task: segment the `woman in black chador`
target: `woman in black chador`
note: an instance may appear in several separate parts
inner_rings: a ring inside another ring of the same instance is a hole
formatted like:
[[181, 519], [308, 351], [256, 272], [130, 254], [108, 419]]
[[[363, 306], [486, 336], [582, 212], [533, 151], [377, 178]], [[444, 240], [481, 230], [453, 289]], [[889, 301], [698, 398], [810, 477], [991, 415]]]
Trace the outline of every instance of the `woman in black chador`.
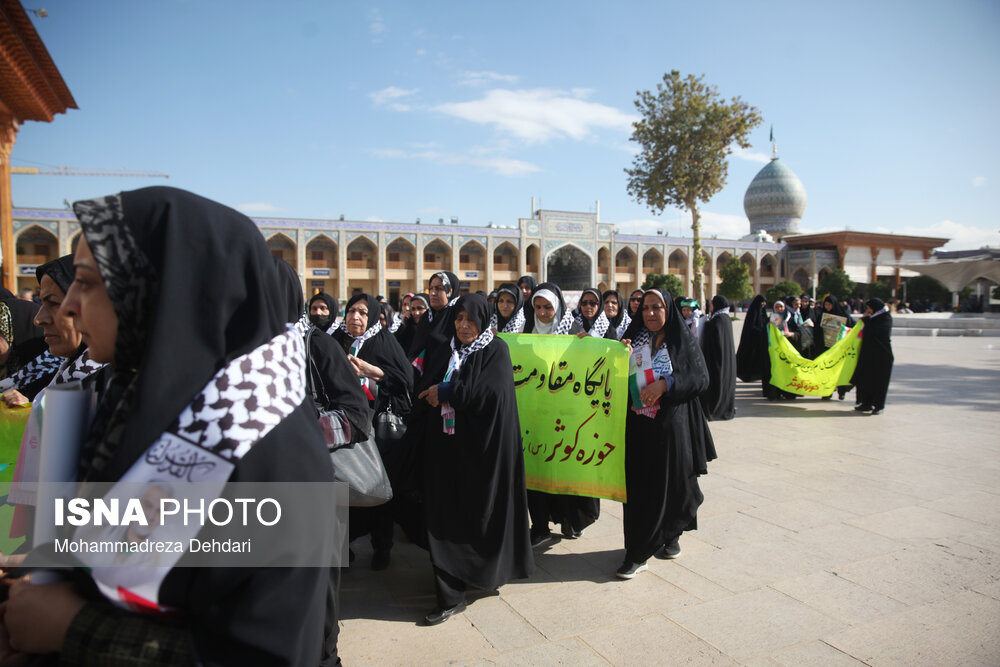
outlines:
[[861, 345], [857, 364], [852, 381], [856, 388], [857, 403], [855, 410], [864, 412], [871, 411], [872, 416], [880, 414], [884, 408], [894, 359], [891, 344], [892, 318], [888, 308], [882, 300], [874, 298], [866, 302], [867, 310], [862, 319], [864, 326], [861, 332]]
[[[331, 327], [330, 317], [314, 310], [337, 313], [336, 300], [323, 293], [315, 294], [309, 302], [323, 304], [323, 309], [309, 308], [309, 312], [304, 312], [301, 284], [294, 268], [282, 259], [275, 257], [274, 262], [279, 274], [279, 288], [284, 298], [286, 322], [294, 324], [303, 336], [306, 348], [307, 389], [316, 410], [330, 412], [338, 423], [332, 438], [328, 437], [326, 444], [331, 449], [364, 441], [370, 430], [372, 417], [368, 402], [358, 382], [355, 370], [335, 340], [324, 332]], [[341, 575], [341, 567], [330, 567], [329, 572], [323, 646], [320, 667], [340, 664], [337, 649], [339, 630], [338, 612]]]
[[701, 403], [707, 418], [712, 421], [730, 420], [735, 416], [736, 359], [729, 302], [724, 296], [716, 295], [711, 302], [712, 312], [702, 331], [701, 346], [710, 379], [708, 391], [701, 396]]
[[736, 355], [736, 370], [738, 378], [745, 382], [762, 381], [762, 392], [764, 396], [768, 396], [768, 391], [770, 375], [770, 361], [768, 353], [768, 315], [766, 309], [767, 303], [764, 296], [758, 294], [753, 300], [747, 310]]
[[[333, 481], [331, 462], [305, 386], [303, 336], [287, 323], [273, 258], [256, 225], [241, 213], [179, 189], [156, 187], [73, 204], [83, 234], [75, 252], [75, 279], [60, 309], [73, 318], [94, 362], [111, 362], [113, 373], [81, 449], [78, 477], [86, 483], [186, 479], [185, 466], [157, 466], [165, 446], [174, 462], [199, 460], [202, 480], [295, 483]], [[36, 652], [59, 652], [66, 664], [107, 664], [140, 654], [145, 664], [319, 664], [329, 569], [317, 567], [214, 567], [157, 569], [142, 583], [143, 594], [132, 594], [120, 579], [135, 573], [134, 568], [116, 567], [77, 572], [77, 585], [13, 584], [4, 617], [11, 645], [33, 648]], [[311, 535], [293, 534], [288, 538], [305, 550], [322, 540], [314, 524]]]
[[605, 338], [620, 340], [631, 323], [631, 318], [627, 312], [627, 305], [623, 300], [620, 294], [615, 290], [606, 290], [602, 296], [602, 308], [609, 321], [609, 326], [608, 331], [605, 335]]
[[432, 356], [437, 347], [447, 344], [453, 333], [449, 309], [457, 299], [460, 293], [460, 284], [456, 275], [446, 271], [441, 271], [432, 275], [428, 284], [428, 293], [429, 307], [421, 317], [418, 323], [409, 349], [405, 351], [419, 374], [423, 371], [425, 360]]
[[[827, 295], [824, 300], [822, 306], [817, 307], [814, 322], [814, 333], [813, 337], [815, 358], [830, 348], [826, 344], [826, 335], [822, 326], [822, 315], [825, 313], [846, 318], [844, 332], [853, 327], [855, 323], [847, 308], [833, 295]], [[840, 400], [844, 400], [846, 393], [851, 390], [851, 385], [837, 386], [836, 392]], [[844, 334], [837, 334], [836, 340], [842, 338]], [[832, 399], [832, 395], [824, 397], [824, 400]]]
[[510, 580], [528, 577], [534, 568], [530, 546], [521, 436], [509, 351], [505, 343], [489, 329], [490, 310], [485, 298], [474, 293], [461, 297], [451, 312], [455, 336], [433, 356], [417, 389], [419, 399], [430, 406], [427, 411], [424, 456], [424, 502], [430, 555], [434, 570], [438, 607], [425, 617], [426, 624], [435, 625], [464, 610], [466, 588], [493, 590]]
[[[333, 337], [345, 351], [366, 394], [375, 417], [388, 408], [398, 415], [405, 417], [410, 411], [410, 394], [412, 387], [412, 370], [402, 349], [389, 329], [379, 322], [380, 304], [373, 296], [359, 292], [348, 301], [342, 326], [334, 332]], [[368, 508], [352, 508], [350, 515], [351, 540], [370, 533], [373, 548], [372, 569], [383, 570], [389, 565], [393, 543], [393, 521], [394, 501], [382, 505]], [[377, 442], [392, 483], [399, 479], [397, 462], [391, 449], [395, 443]]]
[[631, 395], [626, 422], [626, 451], [625, 466], [627, 497], [623, 514], [625, 558], [616, 575], [627, 580], [646, 569], [647, 558], [655, 554], [662, 558], [675, 558], [680, 554], [679, 537], [683, 531], [697, 529], [696, 513], [703, 499], [696, 477], [707, 473], [707, 462], [716, 458], [714, 443], [698, 397], [710, 386], [708, 372], [698, 344], [666, 290], [653, 289], [645, 291], [640, 316], [643, 324], [630, 342], [632, 347], [630, 367], [635, 369], [642, 408], [637, 408]]

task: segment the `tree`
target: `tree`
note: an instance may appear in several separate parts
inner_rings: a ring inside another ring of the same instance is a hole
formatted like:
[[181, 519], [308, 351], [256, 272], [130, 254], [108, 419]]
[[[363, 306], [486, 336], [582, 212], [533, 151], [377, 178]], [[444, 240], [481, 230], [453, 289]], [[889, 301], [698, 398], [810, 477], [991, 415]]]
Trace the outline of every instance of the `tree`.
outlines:
[[921, 301], [931, 304], [951, 304], [950, 293], [946, 287], [936, 279], [927, 275], [919, 275], [908, 279], [906, 285], [906, 296], [909, 301]]
[[798, 296], [802, 293], [802, 288], [800, 284], [794, 281], [789, 280], [785, 280], [773, 286], [766, 291], [765, 296], [768, 303], [772, 304], [776, 301], [782, 299], [787, 296]]
[[631, 169], [625, 168], [629, 178], [627, 188], [629, 195], [658, 215], [670, 205], [692, 212], [694, 267], [694, 296], [701, 301], [704, 259], [701, 247], [699, 202], [706, 202], [725, 185], [728, 171], [727, 156], [732, 152], [734, 144], [742, 148], [750, 148], [749, 132], [763, 121], [759, 111], [736, 96], [727, 103], [719, 97], [716, 88], [705, 84], [702, 77], [682, 76], [674, 69], [658, 83], [655, 91], [637, 91], [636, 107], [642, 116], [633, 126], [632, 140], [639, 145], [640, 151], [633, 161]]
[[827, 294], [834, 296], [840, 301], [844, 301], [851, 297], [855, 284], [843, 269], [836, 269], [819, 281], [817, 294], [817, 298], [821, 298]]
[[856, 283], [852, 292], [851, 296], [865, 300], [872, 298], [878, 298], [884, 301], [892, 297], [892, 287], [888, 282], [880, 280], [872, 283]]
[[749, 267], [741, 261], [734, 260], [725, 265], [720, 271], [722, 280], [719, 286], [719, 293], [734, 302], [749, 299], [753, 294], [753, 290], [750, 284], [749, 275]]
[[674, 297], [684, 296], [684, 287], [682, 282], [676, 275], [666, 274], [651, 273], [646, 275], [646, 279], [641, 287], [643, 290], [657, 288], [665, 289]]

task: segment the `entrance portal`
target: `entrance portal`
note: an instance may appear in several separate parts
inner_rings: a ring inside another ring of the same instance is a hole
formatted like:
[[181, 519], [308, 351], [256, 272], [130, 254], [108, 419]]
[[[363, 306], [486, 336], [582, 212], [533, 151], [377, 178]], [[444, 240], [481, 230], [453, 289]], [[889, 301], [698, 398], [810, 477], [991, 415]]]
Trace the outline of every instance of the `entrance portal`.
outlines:
[[555, 283], [564, 291], [579, 291], [591, 286], [592, 261], [590, 257], [576, 246], [566, 245], [549, 254], [547, 260], [547, 281]]

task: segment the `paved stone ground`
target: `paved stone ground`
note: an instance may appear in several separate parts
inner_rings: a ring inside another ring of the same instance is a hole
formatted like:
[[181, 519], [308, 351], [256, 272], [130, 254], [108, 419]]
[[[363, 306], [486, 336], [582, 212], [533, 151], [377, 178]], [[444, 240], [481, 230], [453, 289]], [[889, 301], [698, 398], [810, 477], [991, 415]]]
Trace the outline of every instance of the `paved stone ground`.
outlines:
[[465, 613], [437, 627], [419, 627], [418, 622], [434, 604], [432, 576], [427, 553], [399, 542], [387, 572], [370, 571], [368, 544], [355, 543], [358, 560], [343, 576], [341, 654], [346, 664], [517, 664], [920, 665], [1000, 665], [1000, 345], [988, 339], [903, 337], [894, 340], [896, 362], [886, 413], [876, 417], [853, 413], [853, 393], [846, 402], [801, 398], [793, 402], [768, 403], [760, 397], [759, 385], [738, 384], [736, 420], [711, 424], [720, 457], [701, 480], [706, 499], [699, 515], [700, 530], [682, 536], [683, 555], [676, 561], [650, 560], [650, 570], [625, 583], [613, 577], [623, 555], [620, 504], [603, 501], [601, 518], [580, 540], [558, 542], [537, 553], [537, 570], [532, 579], [508, 584], [497, 594], [474, 597]]

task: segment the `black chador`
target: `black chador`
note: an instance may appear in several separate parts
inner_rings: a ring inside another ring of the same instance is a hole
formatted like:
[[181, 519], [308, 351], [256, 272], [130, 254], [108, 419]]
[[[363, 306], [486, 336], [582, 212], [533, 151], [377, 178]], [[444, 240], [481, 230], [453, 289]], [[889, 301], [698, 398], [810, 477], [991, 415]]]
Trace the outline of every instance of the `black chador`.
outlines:
[[[674, 540], [684, 531], [697, 529], [697, 510], [704, 499], [696, 477], [707, 473], [707, 462], [716, 458], [714, 442], [698, 398], [709, 386], [708, 372], [697, 342], [684, 322], [669, 293], [664, 290], [648, 290], [646, 294], [657, 293], [666, 307], [665, 339], [655, 353], [664, 348], [669, 355], [672, 381], [667, 392], [660, 397], [654, 417], [638, 414], [633, 407], [629, 407], [626, 423], [626, 451], [625, 468], [628, 498], [623, 515], [626, 561], [637, 564], [645, 562], [649, 557]], [[649, 332], [643, 325], [633, 341], [634, 350], [655, 340], [657, 332]]]
[[700, 398], [706, 417], [713, 421], [729, 420], [735, 416], [736, 359], [732, 325], [729, 313], [730, 307], [728, 300], [720, 294], [712, 299], [712, 313], [702, 332], [701, 345], [710, 380], [709, 388]]
[[529, 543], [528, 518], [520, 427], [508, 346], [489, 329], [490, 308], [485, 298], [474, 293], [461, 297], [452, 309], [452, 324], [457, 313], [466, 312], [479, 327], [479, 336], [466, 346], [454, 338], [434, 352], [415, 391], [417, 395], [437, 384], [440, 406], [432, 407], [420, 400], [426, 410], [424, 439], [423, 492], [429, 549], [438, 585], [438, 602], [442, 610], [463, 603], [465, 588], [492, 590], [510, 580], [530, 576], [534, 566]]
[[748, 308], [745, 319], [737, 352], [737, 363], [736, 368], [738, 378], [745, 382], [752, 382], [760, 380], [768, 381], [770, 376], [770, 363], [768, 353], [768, 345], [767, 332], [768, 318], [766, 310], [766, 299], [761, 295], [757, 295]]
[[878, 414], [884, 407], [894, 360], [891, 343], [892, 317], [883, 301], [874, 297], [867, 302], [872, 314], [865, 315], [862, 319], [864, 326], [861, 332], [861, 345], [857, 365], [852, 381], [857, 389], [857, 409], [861, 411], [874, 410], [873, 414]]

